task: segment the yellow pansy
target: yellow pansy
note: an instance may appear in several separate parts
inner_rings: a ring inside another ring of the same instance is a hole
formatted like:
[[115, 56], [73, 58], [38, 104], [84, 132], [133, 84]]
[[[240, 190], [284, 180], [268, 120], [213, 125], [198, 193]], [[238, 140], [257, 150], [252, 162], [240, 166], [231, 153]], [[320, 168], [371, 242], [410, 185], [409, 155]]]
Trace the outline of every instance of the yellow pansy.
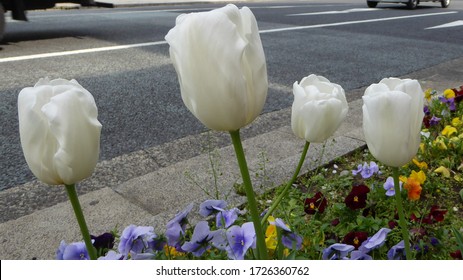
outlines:
[[426, 100], [429, 101], [430, 101], [432, 96], [433, 91], [432, 89], [428, 89], [424, 92]]
[[424, 143], [420, 143], [419, 147], [421, 152], [424, 153], [426, 151], [426, 147]]
[[455, 92], [451, 89], [446, 89], [443, 94], [444, 94], [444, 97], [448, 99], [451, 98], [455, 98]]
[[425, 182], [426, 178], [426, 177], [425, 173], [421, 170], [418, 172], [417, 172], [413, 170], [410, 175], [409, 178], [411, 178], [418, 182], [421, 185]]
[[457, 129], [455, 127], [448, 125], [443, 129], [444, 130], [440, 133], [443, 135], [449, 137], [452, 135], [457, 133]]
[[436, 173], [438, 173], [447, 178], [451, 177], [450, 176], [450, 172], [446, 167], [442, 166], [439, 167], [433, 171]]
[[427, 169], [428, 167], [427, 163], [423, 161], [423, 162], [418, 161], [415, 157], [413, 160], [412, 160], [415, 165], [421, 169]]
[[447, 147], [443, 138], [441, 137], [437, 137], [433, 142], [433, 146], [434, 146], [440, 149], [441, 150], [447, 150]]
[[275, 219], [273, 216], [269, 216], [268, 219], [269, 224], [266, 230], [265, 237], [266, 235], [265, 241], [267, 248], [271, 250], [275, 250], [277, 245], [277, 232], [275, 224], [270, 224], [273, 223], [274, 223]]
[[453, 118], [451, 122], [452, 124], [452, 126], [457, 127], [461, 126], [463, 123], [460, 118], [456, 117], [457, 118]]
[[186, 254], [182, 252], [178, 252], [175, 247], [167, 245], [165, 245], [164, 248], [165, 255], [169, 258], [173, 258], [183, 256]]

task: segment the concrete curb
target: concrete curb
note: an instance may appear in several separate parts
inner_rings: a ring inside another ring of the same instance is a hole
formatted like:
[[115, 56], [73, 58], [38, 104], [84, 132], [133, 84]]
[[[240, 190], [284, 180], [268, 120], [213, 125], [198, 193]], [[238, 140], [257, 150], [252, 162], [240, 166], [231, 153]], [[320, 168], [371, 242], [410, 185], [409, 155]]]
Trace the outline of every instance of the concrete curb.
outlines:
[[[88, 225], [93, 234], [99, 234], [113, 229], [117, 226], [120, 230], [131, 224], [154, 226], [157, 233], [163, 233], [166, 222], [178, 211], [193, 201], [197, 209], [198, 204], [209, 197], [196, 184], [214, 191], [209, 154], [201, 155], [182, 161], [120, 184], [115, 189], [104, 188], [80, 196], [81, 203], [86, 216]], [[0, 224], [0, 231], [2, 238], [0, 245], [0, 259], [53, 259], [60, 241], [72, 242], [80, 240], [80, 234], [70, 205], [67, 201], [13, 220]], [[299, 158], [304, 142], [293, 135], [290, 127], [286, 126], [248, 139], [243, 142], [251, 174], [259, 174], [253, 178], [256, 191], [260, 193], [283, 183], [290, 178]], [[328, 140], [321, 161], [320, 156], [323, 145], [312, 145], [302, 172], [306, 172], [360, 147], [364, 145], [361, 127], [358, 126], [361, 107], [361, 100], [350, 102], [350, 110], [348, 119], [338, 131], [332, 140]], [[218, 176], [217, 186], [220, 194], [229, 194], [227, 198], [230, 205], [241, 205], [245, 200], [233, 190], [233, 185], [240, 180], [233, 149], [230, 145], [214, 151], [216, 158], [220, 164], [218, 170], [222, 175]], [[184, 175], [187, 170], [194, 176], [195, 184]], [[289, 115], [291, 110], [287, 109], [277, 113]], [[265, 169], [261, 166], [265, 162]]]

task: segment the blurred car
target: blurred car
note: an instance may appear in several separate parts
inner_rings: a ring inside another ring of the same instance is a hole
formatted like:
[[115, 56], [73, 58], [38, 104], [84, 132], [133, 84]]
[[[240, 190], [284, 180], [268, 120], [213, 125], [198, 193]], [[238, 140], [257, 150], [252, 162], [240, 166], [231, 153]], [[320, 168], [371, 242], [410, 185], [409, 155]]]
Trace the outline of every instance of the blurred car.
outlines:
[[45, 9], [52, 8], [58, 3], [75, 3], [80, 4], [83, 6], [90, 6], [95, 5], [94, 0], [0, 0], [0, 41], [2, 40], [5, 28], [5, 14], [7, 11], [11, 11], [11, 15], [13, 19], [27, 21], [26, 11], [28, 10]]
[[379, 3], [402, 3], [406, 5], [410, 9], [415, 9], [419, 3], [424, 2], [440, 2], [442, 8], [447, 8], [449, 5], [451, 0], [367, 0], [367, 6], [371, 8], [375, 8], [378, 4]]

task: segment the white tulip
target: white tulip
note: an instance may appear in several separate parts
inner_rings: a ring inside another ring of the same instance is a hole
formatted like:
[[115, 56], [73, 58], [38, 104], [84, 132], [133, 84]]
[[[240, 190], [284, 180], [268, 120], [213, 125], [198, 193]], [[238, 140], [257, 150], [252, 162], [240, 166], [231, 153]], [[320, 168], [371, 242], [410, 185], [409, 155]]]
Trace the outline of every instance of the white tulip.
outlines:
[[348, 109], [348, 105], [343, 88], [337, 84], [331, 82], [326, 78], [312, 74], [302, 79], [300, 83], [294, 82], [293, 87], [294, 101], [292, 107], [291, 126], [295, 135], [312, 143], [321, 143], [328, 139], [339, 127], [347, 115]]
[[424, 115], [423, 107], [424, 101], [424, 93], [418, 81], [409, 79], [387, 78], [382, 80], [377, 84], [370, 85], [366, 90], [363, 97], [363, 127], [366, 140], [369, 150], [374, 157], [385, 164], [394, 167], [400, 167], [410, 162], [417, 152], [421, 141], [421, 133], [422, 122]]
[[261, 113], [266, 99], [268, 86], [265, 56], [260, 38], [256, 19], [248, 7], [239, 8], [230, 4], [222, 8], [206, 12], [184, 14], [177, 17], [176, 26], [169, 31], [165, 38], [170, 46], [170, 56], [177, 73], [183, 101], [188, 109], [208, 128], [221, 131], [236, 131], [250, 123]]
[[101, 125], [97, 118], [97, 108], [93, 96], [74, 80], [70, 81], [62, 79], [50, 80], [41, 78], [34, 87], [27, 87], [20, 91], [18, 98], [19, 130], [22, 148], [28, 165], [34, 175], [42, 182], [53, 185], [64, 184], [69, 185], [74, 184], [88, 177], [92, 174], [98, 160]]

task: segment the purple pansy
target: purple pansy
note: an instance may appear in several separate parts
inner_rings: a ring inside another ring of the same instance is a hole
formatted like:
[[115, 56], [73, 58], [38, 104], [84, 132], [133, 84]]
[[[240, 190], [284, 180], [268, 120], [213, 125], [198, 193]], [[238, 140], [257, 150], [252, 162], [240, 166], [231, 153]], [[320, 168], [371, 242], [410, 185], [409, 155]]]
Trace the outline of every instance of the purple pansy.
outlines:
[[430, 120], [429, 123], [430, 126], [434, 126], [438, 124], [441, 120], [441, 118], [439, 118], [433, 115]]
[[354, 246], [340, 243], [336, 243], [323, 250], [322, 257], [323, 260], [335, 260], [346, 259], [347, 256], [349, 252], [353, 251], [355, 248]]
[[208, 217], [208, 216], [218, 212], [226, 208], [227, 204], [227, 202], [223, 200], [207, 200], [202, 203], [201, 203], [199, 207], [200, 207], [199, 214], [204, 217]]
[[363, 165], [358, 165], [358, 167], [357, 169], [352, 171], [352, 175], [356, 175], [360, 173], [363, 179], [367, 179], [371, 177], [375, 174], [379, 173], [379, 169], [378, 165], [374, 162], [373, 161], [369, 164], [365, 162]]
[[226, 228], [230, 227], [233, 223], [237, 220], [239, 212], [239, 209], [235, 208], [228, 210], [224, 210], [217, 213], [216, 218], [216, 226], [219, 228], [223, 227]]
[[302, 237], [292, 232], [280, 218], [276, 218], [274, 224], [275, 222], [275, 226], [281, 229], [282, 239], [281, 239], [284, 246], [289, 249], [293, 249], [300, 250], [302, 247]]
[[123, 260], [124, 256], [123, 255], [112, 250], [110, 250], [106, 255], [98, 258], [98, 260]]
[[447, 104], [448, 107], [450, 111], [455, 111], [456, 109], [455, 105], [454, 98], [446, 98], [442, 96], [440, 96], [439, 99], [442, 103]]
[[363, 252], [359, 250], [354, 250], [356, 251], [352, 251], [350, 255], [350, 260], [372, 260], [372, 257], [364, 252]]
[[364, 252], [367, 253], [374, 249], [381, 247], [385, 242], [387, 236], [391, 229], [385, 228], [381, 228], [376, 234], [369, 238], [365, 241], [362, 244], [359, 248], [359, 250]]
[[210, 243], [214, 236], [214, 232], [211, 232], [208, 223], [205, 221], [201, 221], [196, 224], [192, 237], [190, 241], [184, 243], [182, 247], [181, 247], [183, 251], [192, 253], [194, 256], [199, 257], [207, 250], [211, 247]]
[[61, 241], [60, 245], [57, 252], [56, 257], [59, 260], [88, 260], [90, 259], [84, 242], [76, 242], [69, 244], [67, 244], [63, 241]]
[[388, 251], [387, 256], [389, 260], [400, 260], [405, 259], [404, 241], [402, 240], [397, 244], [395, 245]]
[[[386, 181], [383, 186], [386, 191], [386, 196], [394, 196], [395, 194], [394, 180], [393, 177], [388, 177]], [[402, 182], [399, 182], [400, 190], [402, 189]]]
[[132, 256], [137, 254], [144, 253], [152, 248], [149, 247], [149, 244], [157, 237], [154, 231], [153, 227], [152, 227], [130, 225], [124, 229], [120, 238], [120, 242], [118, 248], [119, 252], [128, 258], [129, 253]]
[[252, 222], [246, 222], [241, 227], [236, 225], [229, 228], [226, 232], [226, 241], [228, 242], [228, 246], [226, 248], [228, 255], [229, 259], [238, 260], [243, 260], [246, 253], [249, 248], [255, 248], [255, 242], [256, 236], [254, 226]]
[[166, 228], [166, 232], [165, 234], [167, 238], [169, 246], [175, 247], [177, 250], [181, 250], [181, 246], [182, 238], [185, 233], [186, 226], [188, 222], [187, 216], [191, 211], [193, 207], [193, 202], [186, 207], [186, 208], [181, 211], [171, 220], [167, 223]]

